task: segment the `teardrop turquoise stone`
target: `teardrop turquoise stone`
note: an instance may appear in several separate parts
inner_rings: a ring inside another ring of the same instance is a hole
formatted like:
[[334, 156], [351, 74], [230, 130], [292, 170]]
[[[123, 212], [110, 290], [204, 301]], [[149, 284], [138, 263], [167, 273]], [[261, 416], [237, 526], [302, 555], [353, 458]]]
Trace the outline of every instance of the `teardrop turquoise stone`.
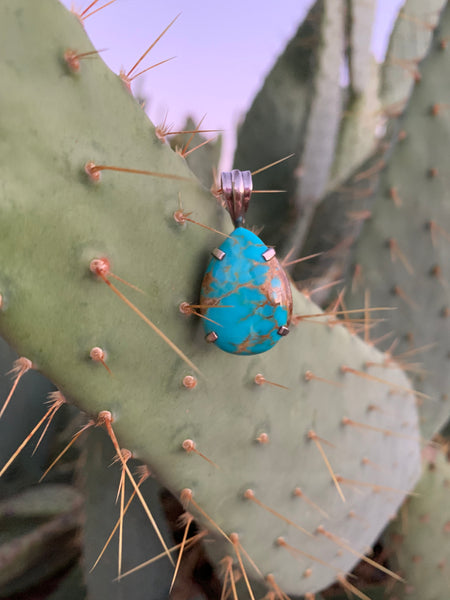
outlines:
[[208, 266], [203, 279], [200, 302], [202, 309], [205, 332], [208, 334], [214, 331], [218, 337], [215, 344], [224, 351], [236, 354], [250, 355], [265, 352], [274, 346], [280, 339], [279, 327], [289, 325], [292, 309], [292, 299], [290, 285], [281, 266], [275, 257], [266, 262], [262, 255], [268, 248], [259, 237], [247, 229], [238, 227], [219, 248], [226, 254], [221, 261], [213, 257]]

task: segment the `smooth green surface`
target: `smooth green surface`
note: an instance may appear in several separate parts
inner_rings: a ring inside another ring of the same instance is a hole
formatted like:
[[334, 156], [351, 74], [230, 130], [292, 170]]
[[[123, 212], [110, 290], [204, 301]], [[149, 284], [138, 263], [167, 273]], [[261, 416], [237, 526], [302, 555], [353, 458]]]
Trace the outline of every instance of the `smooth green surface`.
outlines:
[[348, 53], [350, 85], [353, 94], [357, 95], [364, 94], [372, 76], [372, 56], [370, 48], [376, 4], [376, 0], [347, 0], [347, 21]]
[[[325, 519], [322, 514], [291, 493], [297, 485], [330, 516], [325, 526], [361, 552], [367, 549], [401, 501], [402, 493], [374, 490], [369, 486], [345, 486], [346, 504], [340, 500], [317, 446], [305, 436], [311, 428], [334, 447], [324, 446], [336, 472], [352, 480], [409, 490], [418, 476], [419, 454], [417, 416], [413, 396], [355, 375], [340, 373], [343, 363], [361, 371], [367, 361], [381, 362], [382, 355], [340, 326], [301, 321], [276, 349], [254, 358], [229, 356], [204, 343], [200, 320], [179, 313], [180, 301], [196, 302], [209, 250], [222, 239], [190, 223], [180, 227], [172, 218], [181, 197], [184, 209], [201, 222], [215, 226], [216, 200], [201, 189], [181, 159], [156, 138], [153, 127], [118, 78], [105, 68], [100, 59], [83, 62], [79, 75], [70, 74], [61, 58], [67, 46], [84, 52], [92, 49], [75, 17], [53, 0], [30, 4], [25, 0], [10, 0], [0, 7], [0, 75], [9, 94], [0, 96], [0, 162], [2, 174], [0, 193], [0, 290], [6, 301], [0, 317], [0, 332], [57, 384], [66, 397], [90, 414], [111, 409], [120, 443], [148, 462], [161, 483], [177, 494], [186, 486], [193, 490], [195, 500], [226, 533], [238, 532], [243, 546], [264, 574], [271, 572], [289, 595], [319, 590], [334, 580], [335, 570], [308, 559], [298, 561], [273, 543], [278, 536], [346, 572], [358, 560], [322, 536], [309, 537], [241, 496], [250, 487], [259, 499], [311, 532]], [[194, 390], [183, 388], [183, 377], [194, 372], [102, 282], [89, 273], [90, 260], [103, 256], [110, 258], [113, 272], [143, 289], [144, 295], [116, 283], [203, 371]], [[99, 184], [89, 183], [82, 170], [88, 160], [103, 164], [146, 169], [188, 177], [191, 181], [177, 181], [105, 171]], [[189, 507], [210, 530], [209, 552], [218, 560], [234, 549], [193, 507]], [[343, 417], [404, 434], [406, 438], [340, 425]], [[402, 371], [371, 368], [370, 372], [400, 386], [410, 385]], [[103, 346], [112, 375], [88, 358], [92, 346]], [[294, 313], [316, 313], [318, 308], [297, 292], [294, 297]], [[191, 438], [218, 469], [194, 453], [187, 455], [182, 449], [183, 440]], [[253, 383], [257, 373], [290, 389]], [[307, 369], [328, 381], [305, 381]], [[263, 432], [270, 436], [267, 446], [254, 441]], [[307, 567], [313, 569], [309, 579], [301, 576]], [[380, 468], [362, 462], [364, 456]]]
[[[339, 192], [339, 186], [347, 187], [343, 182], [373, 154], [380, 139], [384, 134], [384, 117], [380, 110], [380, 102], [378, 97], [379, 77], [380, 67], [371, 54], [368, 58], [369, 62], [369, 76], [365, 87], [358, 96], [349, 91], [343, 113], [333, 162], [326, 190]], [[325, 196], [322, 202], [327, 201]]]
[[0, 519], [6, 521], [10, 518], [21, 519], [47, 519], [72, 509], [77, 503], [81, 505], [81, 496], [76, 492], [72, 486], [61, 484], [45, 484], [47, 483], [27, 488], [19, 494], [2, 501], [0, 504]]

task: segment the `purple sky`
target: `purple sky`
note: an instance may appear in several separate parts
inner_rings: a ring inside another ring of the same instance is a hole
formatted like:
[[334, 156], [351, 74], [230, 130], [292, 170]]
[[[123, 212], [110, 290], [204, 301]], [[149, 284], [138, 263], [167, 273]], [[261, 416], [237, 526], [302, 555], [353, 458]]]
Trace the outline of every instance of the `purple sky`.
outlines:
[[[118, 0], [113, 4], [86, 20], [86, 29], [95, 46], [108, 49], [101, 56], [114, 72], [118, 72], [122, 66], [129, 69], [150, 44], [179, 12], [183, 13], [146, 58], [142, 68], [173, 56], [174, 60], [160, 66], [144, 75], [133, 84], [134, 91], [147, 98], [147, 111], [154, 124], [160, 124], [168, 112], [168, 122], [180, 127], [189, 113], [197, 119], [208, 113], [202, 127], [210, 129], [223, 129], [224, 143], [223, 169], [230, 166], [237, 122], [249, 106], [270, 68], [312, 3], [312, 0], [279, 0], [275, 2], [264, 0], [198, 0], [187, 2], [180, 0]], [[403, 0], [378, 0], [378, 4], [372, 45], [375, 56], [379, 59], [383, 56], [392, 22]], [[74, 5], [79, 11], [88, 6], [90, 0], [62, 0], [67, 7]], [[99, 7], [107, 0], [100, 0]]]

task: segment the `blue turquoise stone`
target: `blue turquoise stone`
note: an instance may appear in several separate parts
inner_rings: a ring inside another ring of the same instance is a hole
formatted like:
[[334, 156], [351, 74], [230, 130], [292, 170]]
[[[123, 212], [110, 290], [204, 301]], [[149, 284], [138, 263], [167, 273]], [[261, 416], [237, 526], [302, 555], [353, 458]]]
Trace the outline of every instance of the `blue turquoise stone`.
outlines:
[[292, 299], [290, 285], [281, 266], [275, 256], [267, 262], [262, 255], [268, 248], [257, 235], [245, 228], [238, 227], [219, 248], [225, 255], [221, 261], [213, 256], [206, 270], [202, 285], [200, 302], [202, 309], [204, 326], [206, 334], [215, 332], [218, 338], [215, 344], [224, 351], [235, 354], [250, 355], [265, 352], [274, 346], [280, 339], [279, 328], [289, 324], [292, 311]]

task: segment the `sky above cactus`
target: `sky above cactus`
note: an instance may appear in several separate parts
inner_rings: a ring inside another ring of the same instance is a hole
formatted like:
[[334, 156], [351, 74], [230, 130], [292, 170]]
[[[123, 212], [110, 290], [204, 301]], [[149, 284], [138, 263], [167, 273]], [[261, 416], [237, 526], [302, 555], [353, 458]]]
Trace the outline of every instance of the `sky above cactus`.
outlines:
[[[236, 130], [241, 117], [249, 107], [269, 70], [311, 5], [313, 0], [282, 0], [276, 4], [276, 11], [272, 2], [229, 0], [225, 3], [199, 0], [187, 4], [181, 0], [117, 0], [114, 4], [86, 20], [86, 30], [97, 49], [105, 49], [101, 56], [115, 73], [122, 68], [129, 69], [152, 42], [179, 12], [180, 17], [152, 51], [143, 64], [143, 68], [171, 57], [175, 59], [148, 72], [133, 84], [134, 93], [145, 98], [149, 116], [155, 124], [162, 123], [167, 113], [167, 123], [173, 123], [178, 128], [183, 125], [186, 116], [192, 114], [196, 120], [207, 114], [202, 127], [209, 129], [222, 129], [224, 138], [223, 168], [231, 166]], [[403, 0], [378, 0], [372, 43], [374, 54], [380, 60], [383, 56], [391, 27]], [[62, 0], [66, 6], [83, 10], [89, 4], [89, 0]]]

